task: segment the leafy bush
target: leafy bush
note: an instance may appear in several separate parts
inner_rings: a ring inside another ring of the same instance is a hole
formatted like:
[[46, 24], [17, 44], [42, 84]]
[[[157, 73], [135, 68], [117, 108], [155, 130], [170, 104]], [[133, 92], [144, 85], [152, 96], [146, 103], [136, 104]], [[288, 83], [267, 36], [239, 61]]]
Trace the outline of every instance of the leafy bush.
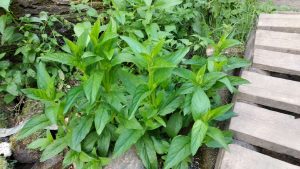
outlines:
[[[10, 87], [11, 81], [2, 82], [5, 90], [13, 96], [11, 100], [22, 92], [29, 98], [44, 103], [44, 112], [28, 121], [17, 137], [22, 139], [51, 125], [58, 125], [58, 131], [53, 134], [48, 131], [45, 137], [34, 141], [27, 147], [42, 150], [41, 162], [49, 159], [62, 152], [66, 153], [63, 164], [66, 167], [74, 163], [77, 168], [100, 168], [110, 163], [110, 157], [115, 158], [121, 155], [134, 145], [138, 154], [146, 168], [155, 169], [160, 167], [158, 162], [162, 160], [164, 168], [188, 168], [191, 158], [201, 146], [227, 149], [232, 140], [231, 131], [223, 131], [216, 127], [218, 122], [226, 120], [235, 115], [231, 110], [232, 104], [222, 105], [219, 90], [227, 89], [233, 94], [236, 90], [236, 86], [247, 83], [244, 79], [229, 74], [235, 69], [249, 66], [249, 62], [239, 57], [224, 55], [227, 49], [241, 45], [243, 43], [233, 38], [239, 34], [239, 39], [244, 39], [244, 35], [237, 33], [237, 27], [231, 25], [235, 19], [239, 19], [244, 11], [236, 9], [242, 7], [238, 2], [234, 1], [167, 0], [126, 0], [105, 0], [104, 5], [108, 9], [99, 15], [93, 8], [82, 4], [72, 6], [81, 21], [73, 26], [74, 37], [64, 37], [51, 29], [58, 23], [69, 23], [63, 19], [43, 13], [38, 17], [26, 16], [20, 19], [20, 27], [13, 26], [14, 18], [8, 13], [0, 17], [0, 22], [15, 27], [5, 26], [0, 28], [1, 37], [5, 44], [17, 44], [16, 54], [22, 58], [19, 66], [11, 67], [11, 62], [4, 58], [5, 54], [1, 54], [3, 66], [1, 72], [13, 71], [10, 75], [17, 79], [26, 79], [24, 83], [20, 80]], [[210, 57], [204, 56], [204, 51], [209, 44], [215, 50]], [[236, 15], [229, 14], [233, 9], [237, 10]], [[7, 29], [11, 29], [9, 34], [2, 33]], [[222, 31], [224, 23], [230, 25]], [[255, 19], [252, 12], [249, 21]], [[21, 37], [17, 43], [15, 36]], [[243, 32], [250, 31], [247, 27]], [[249, 0], [249, 5], [255, 3]], [[224, 13], [216, 13], [220, 11], [227, 11]]]

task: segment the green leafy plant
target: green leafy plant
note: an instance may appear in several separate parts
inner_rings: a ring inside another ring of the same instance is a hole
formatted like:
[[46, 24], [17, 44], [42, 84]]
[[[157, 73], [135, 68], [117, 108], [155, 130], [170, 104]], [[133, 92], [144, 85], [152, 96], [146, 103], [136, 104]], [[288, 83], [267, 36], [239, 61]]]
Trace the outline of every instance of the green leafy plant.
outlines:
[[[54, 139], [42, 138], [34, 143], [35, 147], [44, 151], [40, 160], [44, 161], [60, 153], [65, 149], [69, 150], [64, 159], [64, 167], [74, 163], [77, 168], [94, 168], [108, 165], [110, 154], [114, 159], [127, 151], [131, 146], [135, 145], [137, 152], [146, 168], [158, 168], [158, 159], [165, 160], [163, 168], [186, 168], [192, 157], [203, 144], [209, 147], [222, 147], [227, 148], [227, 144], [231, 142], [231, 133], [212, 126], [218, 121], [225, 120], [233, 115], [230, 111], [232, 104], [220, 106], [217, 91], [223, 88], [227, 88], [234, 93], [234, 86], [248, 82], [240, 78], [227, 75], [224, 71], [245, 66], [245, 64], [239, 64], [241, 59], [220, 56], [221, 51], [210, 58], [195, 56], [181, 63], [190, 50], [186, 47], [172, 52], [164, 48], [165, 41], [161, 39], [156, 41], [151, 38], [141, 42], [133, 37], [125, 36], [119, 36], [117, 32], [118, 25], [112, 18], [102, 33], [99, 20], [92, 25], [86, 22], [77, 24], [74, 28], [77, 40], [73, 42], [65, 38], [64, 52], [54, 53], [47, 53], [41, 57], [41, 60], [49, 62], [53, 61], [76, 68], [79, 73], [79, 82], [65, 93], [56, 90], [54, 78], [49, 75], [43, 63], [38, 63], [37, 82], [38, 89], [31, 88], [22, 90], [29, 98], [41, 101], [45, 106], [44, 113], [31, 119], [24, 127], [19, 135], [19, 140], [52, 124], [56, 124], [59, 129]], [[232, 45], [227, 46], [221, 45], [220, 51]], [[229, 40], [222, 39], [221, 42], [226, 44]], [[122, 47], [118, 49], [118, 44], [122, 42]], [[187, 69], [191, 64], [192, 70]], [[38, 144], [41, 140], [42, 144]]]

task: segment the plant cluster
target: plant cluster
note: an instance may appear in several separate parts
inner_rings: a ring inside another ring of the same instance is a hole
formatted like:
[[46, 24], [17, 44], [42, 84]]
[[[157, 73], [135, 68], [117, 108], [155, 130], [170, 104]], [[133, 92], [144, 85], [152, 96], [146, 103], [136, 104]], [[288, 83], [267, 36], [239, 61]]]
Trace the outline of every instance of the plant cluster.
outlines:
[[[244, 79], [231, 75], [232, 70], [250, 65], [249, 62], [237, 56], [225, 56], [227, 49], [243, 44], [234, 38], [236, 29], [231, 20], [234, 17], [239, 18], [244, 11], [224, 16], [222, 20], [217, 12], [228, 9], [221, 5], [219, 10], [215, 9], [218, 3], [234, 3], [228, 6], [229, 10], [242, 7], [236, 1], [202, 0], [104, 0], [105, 10], [102, 14], [85, 4], [72, 5], [72, 9], [78, 14], [80, 22], [73, 25], [74, 37], [64, 37], [52, 28], [58, 24], [63, 26], [67, 21], [43, 12], [39, 17], [26, 16], [17, 21], [9, 12], [0, 18], [0, 31], [3, 44], [17, 44], [16, 54], [22, 61], [10, 61], [6, 53], [1, 54], [2, 62], [1, 72], [3, 89], [14, 97], [6, 99], [10, 101], [21, 93], [31, 99], [38, 100], [44, 104], [44, 112], [29, 120], [18, 135], [20, 140], [51, 125], [59, 126], [56, 133], [47, 131], [46, 136], [31, 143], [28, 148], [43, 150], [41, 162], [62, 153], [66, 154], [62, 165], [66, 167], [73, 164], [78, 168], [101, 168], [109, 163], [111, 158], [116, 158], [134, 146], [145, 167], [149, 169], [166, 168], [187, 169], [192, 157], [201, 146], [227, 149], [232, 140], [232, 132], [219, 130], [217, 123], [228, 119], [235, 115], [231, 110], [232, 104], [223, 105], [219, 91], [227, 88], [233, 94], [236, 90], [236, 86], [247, 83]], [[232, 25], [220, 33], [211, 29], [224, 24]], [[212, 56], [206, 57], [203, 52], [209, 44], [214, 50]], [[2, 4], [10, 0], [3, 0], [0, 6], [8, 11], [8, 6]], [[11, 75], [14, 80], [7, 81]]]

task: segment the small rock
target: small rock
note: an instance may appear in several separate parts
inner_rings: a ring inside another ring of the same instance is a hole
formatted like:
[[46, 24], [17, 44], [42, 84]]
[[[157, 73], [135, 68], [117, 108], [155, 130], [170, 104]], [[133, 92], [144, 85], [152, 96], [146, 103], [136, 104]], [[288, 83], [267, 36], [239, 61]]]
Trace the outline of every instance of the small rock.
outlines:
[[57, 156], [56, 156], [44, 162], [39, 162], [35, 163], [33, 167], [30, 169], [60, 169], [64, 168], [62, 166], [63, 156], [61, 155]]
[[0, 155], [6, 157], [8, 157], [12, 155], [11, 149], [11, 145], [10, 144], [6, 142], [2, 142], [1, 144], [0, 142]]
[[112, 160], [110, 164], [103, 169], [144, 169], [143, 163], [142, 162], [139, 158], [134, 148], [131, 148], [124, 154], [118, 158]]
[[27, 149], [27, 146], [32, 142], [43, 135], [45, 133], [38, 132], [22, 140], [16, 140], [16, 135], [13, 135], [10, 139], [12, 148], [13, 156], [18, 162], [23, 163], [31, 163], [38, 162], [40, 158], [41, 153], [37, 150], [33, 150]]

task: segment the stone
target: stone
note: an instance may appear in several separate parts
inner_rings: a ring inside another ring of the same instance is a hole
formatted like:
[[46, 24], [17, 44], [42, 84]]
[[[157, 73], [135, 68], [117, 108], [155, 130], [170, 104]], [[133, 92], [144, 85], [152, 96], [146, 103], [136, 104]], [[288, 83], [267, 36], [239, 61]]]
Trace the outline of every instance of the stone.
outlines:
[[31, 163], [38, 162], [40, 158], [41, 154], [41, 152], [37, 150], [35, 150], [27, 149], [27, 145], [28, 145], [32, 142], [38, 138], [39, 138], [45, 133], [38, 132], [22, 140], [16, 140], [16, 135], [13, 135], [10, 139], [11, 144], [12, 148], [13, 156], [18, 162], [23, 163]]
[[35, 163], [31, 169], [60, 169], [64, 168], [62, 166], [63, 156], [61, 155], [57, 156], [56, 156], [44, 162], [39, 162]]
[[106, 169], [144, 169], [143, 163], [142, 162], [139, 158], [134, 148], [131, 148], [124, 154], [118, 158], [112, 160], [110, 164], [109, 165], [104, 168]]
[[12, 155], [11, 149], [11, 145], [7, 142], [3, 142], [1, 143], [0, 144], [0, 155], [6, 157], [8, 157]]

